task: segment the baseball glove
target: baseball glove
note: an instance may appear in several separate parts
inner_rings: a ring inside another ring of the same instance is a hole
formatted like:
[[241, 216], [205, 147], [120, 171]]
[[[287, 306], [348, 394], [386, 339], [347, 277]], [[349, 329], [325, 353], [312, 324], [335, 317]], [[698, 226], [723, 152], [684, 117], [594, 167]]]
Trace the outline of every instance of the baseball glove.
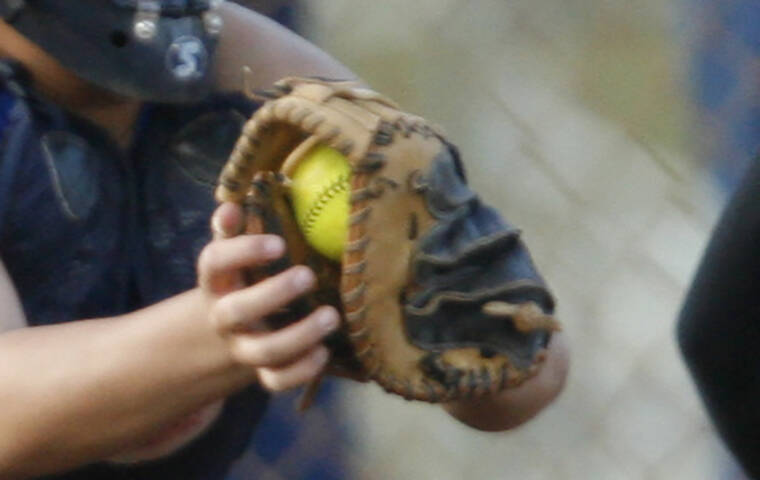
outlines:
[[[251, 283], [296, 264], [309, 265], [318, 276], [318, 290], [269, 319], [275, 327], [301, 318], [319, 304], [331, 304], [342, 313], [342, 329], [325, 341], [333, 353], [327, 372], [363, 381], [375, 381], [386, 390], [409, 399], [437, 402], [476, 397], [517, 386], [540, 370], [552, 332], [559, 328], [553, 316], [554, 302], [520, 238], [520, 232], [506, 222], [468, 187], [459, 154], [439, 130], [419, 117], [404, 112], [384, 96], [351, 83], [289, 77], [275, 84], [272, 90], [257, 93], [266, 100], [244, 127], [241, 136], [222, 173], [216, 193], [217, 201], [243, 204], [246, 219], [244, 233], [275, 233], [284, 237], [288, 246], [287, 257], [267, 267], [249, 272]], [[289, 174], [308, 150], [321, 143], [346, 155], [351, 168], [349, 229], [341, 262], [330, 261], [310, 247], [296, 223], [288, 194]]]

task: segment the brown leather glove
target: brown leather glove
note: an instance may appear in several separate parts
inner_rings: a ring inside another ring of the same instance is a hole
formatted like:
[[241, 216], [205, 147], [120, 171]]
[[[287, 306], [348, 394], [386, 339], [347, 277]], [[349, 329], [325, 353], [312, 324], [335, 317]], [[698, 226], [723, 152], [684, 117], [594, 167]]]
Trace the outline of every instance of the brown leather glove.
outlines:
[[[332, 304], [342, 313], [342, 329], [326, 342], [333, 352], [329, 372], [359, 380], [377, 382], [386, 390], [409, 399], [441, 402], [493, 393], [521, 384], [541, 367], [552, 332], [559, 328], [553, 317], [554, 302], [520, 238], [520, 232], [505, 222], [495, 210], [485, 205], [468, 186], [458, 152], [441, 133], [423, 119], [404, 112], [383, 96], [350, 83], [287, 77], [262, 94], [268, 99], [248, 122], [220, 178], [216, 199], [244, 204], [247, 233], [275, 233], [283, 236], [289, 247], [286, 259], [250, 274], [251, 283], [295, 264], [307, 264], [316, 272], [320, 283], [316, 292], [271, 319], [275, 326], [298, 319], [319, 304]], [[352, 170], [349, 227], [341, 263], [324, 258], [307, 244], [295, 221], [287, 194], [288, 175], [306, 152], [319, 143], [336, 149], [347, 157]]]

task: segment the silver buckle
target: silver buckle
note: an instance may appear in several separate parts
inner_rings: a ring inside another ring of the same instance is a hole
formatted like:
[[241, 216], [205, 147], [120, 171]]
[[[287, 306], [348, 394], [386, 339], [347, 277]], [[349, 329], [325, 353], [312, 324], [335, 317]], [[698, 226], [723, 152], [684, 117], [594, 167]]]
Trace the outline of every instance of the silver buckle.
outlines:
[[203, 15], [203, 21], [206, 32], [212, 36], [216, 36], [220, 34], [224, 26], [224, 22], [218, 11], [221, 6], [224, 2], [224, 0], [209, 0], [209, 8]]
[[133, 33], [136, 38], [141, 41], [150, 41], [156, 36], [158, 29], [158, 24], [161, 12], [161, 6], [157, 0], [138, 0], [133, 25]]

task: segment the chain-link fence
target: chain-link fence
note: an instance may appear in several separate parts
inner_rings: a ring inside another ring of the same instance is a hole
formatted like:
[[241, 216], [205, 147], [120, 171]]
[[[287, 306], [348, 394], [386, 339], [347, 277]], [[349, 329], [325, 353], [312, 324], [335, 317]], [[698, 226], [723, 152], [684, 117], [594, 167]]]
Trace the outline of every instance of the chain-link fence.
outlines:
[[[309, 4], [306, 36], [343, 61], [375, 88], [398, 100], [403, 106], [440, 124], [460, 147], [476, 190], [521, 228], [538, 265], [558, 298], [559, 315], [572, 346], [572, 367], [566, 389], [558, 401], [525, 427], [503, 434], [481, 434], [456, 423], [435, 407], [407, 402], [380, 392], [379, 387], [339, 383], [335, 411], [305, 415], [303, 421], [318, 426], [334, 422], [342, 427], [340, 439], [326, 440], [309, 435], [299, 446], [312, 456], [329, 440], [341, 443], [347, 478], [380, 479], [728, 479], [732, 468], [728, 456], [714, 435], [677, 352], [674, 336], [675, 317], [722, 200], [690, 148], [689, 126], [694, 115], [685, 78], [689, 30], [676, 4], [654, 0], [637, 2], [587, 0], [555, 1], [452, 0], [384, 1], [334, 0]], [[286, 472], [295, 456], [260, 478], [296, 478]]]

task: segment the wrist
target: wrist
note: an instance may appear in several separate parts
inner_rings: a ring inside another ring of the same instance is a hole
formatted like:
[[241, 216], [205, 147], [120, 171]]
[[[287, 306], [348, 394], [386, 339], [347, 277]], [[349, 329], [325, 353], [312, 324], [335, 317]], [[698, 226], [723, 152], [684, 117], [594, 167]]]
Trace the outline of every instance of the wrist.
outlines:
[[548, 348], [548, 355], [545, 363], [537, 375], [527, 380], [520, 386], [476, 399], [465, 399], [444, 404], [444, 409], [455, 418], [471, 427], [485, 431], [501, 431], [513, 429], [532, 419], [557, 398], [564, 386], [569, 367], [569, 351], [563, 334], [559, 332], [554, 334]]
[[181, 389], [198, 396], [195, 408], [225, 397], [255, 381], [255, 372], [237, 363], [230, 351], [227, 339], [217, 331], [208, 315], [211, 300], [203, 290], [196, 288], [129, 315], [131, 324], [136, 333], [129, 335], [134, 341], [135, 348], [161, 353], [157, 359], [163, 361], [170, 377], [164, 380], [168, 389], [173, 382]]

